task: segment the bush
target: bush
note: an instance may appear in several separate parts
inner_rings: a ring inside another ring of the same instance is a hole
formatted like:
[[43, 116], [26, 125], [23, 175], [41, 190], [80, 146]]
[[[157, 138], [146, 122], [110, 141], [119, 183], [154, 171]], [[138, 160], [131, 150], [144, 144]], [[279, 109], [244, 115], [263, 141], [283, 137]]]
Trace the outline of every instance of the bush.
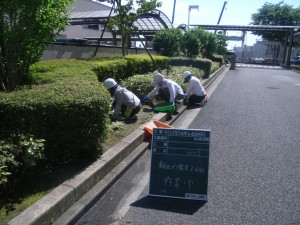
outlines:
[[99, 81], [102, 82], [108, 78], [113, 78], [118, 81], [126, 78], [129, 76], [128, 71], [128, 64], [126, 60], [125, 59], [117, 58], [118, 59], [113, 59], [106, 61], [100, 60], [102, 61], [94, 61], [95, 66], [93, 69], [97, 76]]
[[217, 55], [213, 54], [210, 59], [214, 62], [218, 62], [219, 64], [219, 66], [221, 66], [225, 64], [225, 60], [223, 55]]
[[175, 57], [171, 59], [171, 65], [174, 66], [181, 66], [192, 67], [203, 70], [205, 74], [204, 73], [204, 78], [208, 78], [212, 71], [212, 61], [208, 59], [199, 58], [195, 59], [180, 57]]
[[170, 64], [170, 60], [168, 57], [162, 56], [152, 56], [152, 57], [155, 61], [156, 65], [155, 65], [149, 56], [150, 55], [128, 55], [124, 58], [128, 61], [128, 77], [130, 77], [136, 74], [147, 74], [147, 73], [155, 71], [157, 69], [156, 64], [160, 69], [166, 69]]
[[118, 57], [113, 58], [111, 57], [104, 61], [103, 59], [97, 60], [93, 60], [94, 65], [93, 70], [97, 75], [99, 81], [102, 82], [108, 78], [113, 78], [118, 81], [126, 79], [130, 77], [135, 74], [144, 74], [155, 70], [157, 65], [160, 69], [165, 69], [170, 64], [170, 60], [168, 57], [160, 56], [152, 56], [156, 63], [155, 65], [149, 56], [150, 55], [128, 55], [122, 58]]
[[21, 135], [11, 135], [10, 139], [0, 141], [0, 192], [5, 189], [5, 185], [9, 180], [10, 186], [23, 175], [34, 170], [38, 163], [44, 159], [44, 139], [37, 139], [30, 135]]
[[87, 62], [78, 60], [58, 60], [54, 61], [49, 61], [37, 64], [31, 69], [31, 75], [32, 85], [11, 93], [0, 93], [0, 139], [7, 139], [16, 134], [28, 134], [32, 135], [37, 139], [45, 139], [45, 154], [47, 162], [53, 165], [60, 164], [76, 163], [80, 160], [90, 159], [96, 159], [101, 153], [100, 144], [105, 138], [109, 107], [109, 97], [108, 93], [103, 86], [99, 84], [95, 75], [91, 70], [93, 65]]

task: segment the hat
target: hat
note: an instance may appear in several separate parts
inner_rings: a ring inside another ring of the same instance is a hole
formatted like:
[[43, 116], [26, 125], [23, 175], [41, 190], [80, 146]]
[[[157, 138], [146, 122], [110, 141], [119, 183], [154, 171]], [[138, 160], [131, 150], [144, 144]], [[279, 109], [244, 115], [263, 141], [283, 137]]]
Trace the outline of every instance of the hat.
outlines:
[[158, 73], [153, 76], [152, 84], [154, 85], [163, 80], [164, 78], [164, 76], [160, 73]]
[[183, 77], [184, 79], [190, 75], [191, 75], [193, 74], [189, 71], [185, 71], [183, 74]]
[[104, 81], [104, 86], [107, 90], [113, 87], [117, 84], [115, 80], [111, 78], [109, 78]]
[[184, 80], [184, 84], [185, 83], [189, 82], [190, 79], [192, 74], [190, 71], [185, 71], [182, 76], [183, 76]]

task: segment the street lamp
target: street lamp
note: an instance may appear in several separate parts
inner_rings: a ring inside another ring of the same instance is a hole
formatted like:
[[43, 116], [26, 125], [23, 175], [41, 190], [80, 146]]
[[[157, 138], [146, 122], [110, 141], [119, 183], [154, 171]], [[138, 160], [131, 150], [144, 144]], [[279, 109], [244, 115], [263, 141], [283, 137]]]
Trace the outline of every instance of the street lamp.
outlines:
[[197, 5], [189, 5], [189, 9], [187, 10], [189, 10], [188, 17], [188, 29], [189, 31], [190, 17], [190, 13], [191, 9], [197, 9], [199, 12], [199, 6]]

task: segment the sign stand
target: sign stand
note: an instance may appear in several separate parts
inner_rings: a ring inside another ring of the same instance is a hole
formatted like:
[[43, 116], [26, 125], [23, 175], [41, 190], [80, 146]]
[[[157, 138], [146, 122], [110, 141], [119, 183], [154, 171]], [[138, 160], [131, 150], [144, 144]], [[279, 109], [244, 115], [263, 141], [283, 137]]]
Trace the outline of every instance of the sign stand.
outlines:
[[178, 198], [207, 201], [208, 168], [209, 164], [209, 156], [210, 134], [210, 130], [208, 130], [161, 128], [154, 128], [153, 131], [151, 152], [152, 150], [151, 161], [149, 195], [154, 196]]

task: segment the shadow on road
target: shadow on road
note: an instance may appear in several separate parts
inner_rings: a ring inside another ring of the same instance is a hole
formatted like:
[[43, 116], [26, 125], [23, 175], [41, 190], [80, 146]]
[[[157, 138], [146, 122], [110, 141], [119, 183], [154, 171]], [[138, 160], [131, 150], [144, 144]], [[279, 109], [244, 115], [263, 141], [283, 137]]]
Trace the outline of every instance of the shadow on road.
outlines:
[[206, 202], [204, 201], [199, 201], [183, 199], [167, 198], [148, 196], [145, 197], [131, 204], [131, 206], [158, 210], [171, 212], [175, 213], [179, 213], [183, 214], [192, 215], [196, 212], [203, 206], [204, 206]]

